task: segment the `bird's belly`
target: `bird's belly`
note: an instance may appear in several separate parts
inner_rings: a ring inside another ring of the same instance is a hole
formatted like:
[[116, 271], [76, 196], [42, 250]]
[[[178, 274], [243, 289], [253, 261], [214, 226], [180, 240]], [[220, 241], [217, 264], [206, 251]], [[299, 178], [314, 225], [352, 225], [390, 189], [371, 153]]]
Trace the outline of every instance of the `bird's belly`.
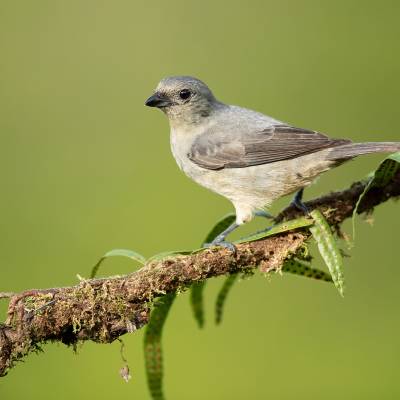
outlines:
[[284, 180], [279, 177], [275, 172], [273, 167], [264, 165], [254, 167], [214, 170], [208, 170], [200, 167], [190, 161], [187, 163], [178, 163], [183, 171], [191, 178], [199, 184], [231, 200], [235, 204], [241, 203], [247, 204], [253, 208], [259, 208], [268, 205], [277, 198], [281, 197], [286, 190], [282, 185]]
[[330, 168], [330, 162], [324, 162], [320, 154], [318, 160], [313, 154], [290, 160], [243, 168], [228, 168], [216, 171], [212, 170], [207, 170], [198, 166], [190, 161], [185, 163], [182, 168], [185, 173], [199, 184], [229, 199], [235, 204], [240, 203], [247, 204], [253, 208], [258, 208], [268, 206], [276, 199], [294, 192], [312, 183], [317, 176]]

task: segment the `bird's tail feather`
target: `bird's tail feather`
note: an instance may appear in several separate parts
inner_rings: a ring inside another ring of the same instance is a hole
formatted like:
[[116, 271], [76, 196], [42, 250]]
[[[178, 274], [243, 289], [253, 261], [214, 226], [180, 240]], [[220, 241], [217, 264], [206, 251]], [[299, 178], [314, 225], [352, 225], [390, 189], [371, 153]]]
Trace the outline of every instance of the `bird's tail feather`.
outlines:
[[344, 160], [352, 158], [360, 155], [372, 153], [388, 153], [400, 151], [400, 142], [366, 142], [364, 143], [353, 143], [335, 147], [329, 154], [329, 158], [333, 160]]

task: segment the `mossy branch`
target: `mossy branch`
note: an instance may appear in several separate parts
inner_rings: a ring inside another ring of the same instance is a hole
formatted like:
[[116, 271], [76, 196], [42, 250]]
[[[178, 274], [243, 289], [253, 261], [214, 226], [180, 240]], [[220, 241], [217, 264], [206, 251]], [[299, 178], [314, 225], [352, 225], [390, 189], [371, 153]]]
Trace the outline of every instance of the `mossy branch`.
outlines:
[[[18, 294], [8, 293], [0, 293], [0, 297], [10, 297], [7, 321], [0, 324], [0, 376], [4, 376], [11, 367], [30, 352], [39, 349], [41, 344], [50, 341], [59, 341], [69, 345], [74, 345], [79, 341], [90, 340], [101, 343], [109, 343], [128, 332], [132, 332], [142, 327], [148, 322], [151, 305], [154, 299], [168, 293], [186, 289], [194, 283], [213, 277], [240, 272], [249, 272], [260, 267], [264, 272], [279, 270], [286, 259], [296, 254], [310, 236], [309, 230], [304, 228], [259, 240], [237, 245], [237, 254], [234, 255], [224, 248], [213, 248], [189, 255], [176, 255], [160, 260], [151, 261], [137, 271], [126, 276], [83, 280], [77, 286], [37, 290], [31, 290]], [[366, 186], [366, 182], [357, 182], [348, 189], [321, 197], [306, 203], [310, 210], [317, 208], [324, 213], [329, 223], [338, 227], [346, 218], [350, 217], [359, 198]], [[391, 182], [380, 188], [374, 187], [366, 193], [358, 207], [357, 213], [371, 212], [374, 207], [392, 198], [398, 198], [400, 194], [400, 170]], [[277, 222], [298, 217], [302, 214], [293, 207], [288, 207], [276, 218]]]

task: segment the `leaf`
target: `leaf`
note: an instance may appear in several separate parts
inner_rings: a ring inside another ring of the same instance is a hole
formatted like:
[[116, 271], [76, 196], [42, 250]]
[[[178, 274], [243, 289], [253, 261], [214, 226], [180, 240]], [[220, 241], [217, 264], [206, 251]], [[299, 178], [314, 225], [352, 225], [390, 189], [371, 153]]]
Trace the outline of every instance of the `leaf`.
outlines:
[[310, 230], [317, 243], [318, 249], [328, 268], [333, 281], [342, 297], [344, 293], [344, 285], [343, 262], [342, 255], [337, 245], [337, 243], [332, 233], [331, 227], [330, 227], [325, 218], [320, 211], [315, 209], [310, 214], [314, 220], [314, 225], [310, 227]]
[[90, 278], [94, 278], [97, 274], [100, 266], [106, 258], [117, 256], [120, 256], [127, 257], [136, 261], [137, 261], [142, 264], [142, 265], [146, 263], [146, 259], [140, 254], [132, 250], [122, 249], [115, 249], [108, 252], [102, 257], [100, 259], [94, 266], [91, 271]]
[[271, 236], [288, 231], [301, 228], [310, 226], [314, 223], [312, 219], [305, 217], [301, 217], [299, 218], [283, 222], [279, 224], [273, 226], [267, 230], [262, 231], [252, 235], [243, 238], [233, 243], [241, 243], [255, 241]]
[[202, 281], [193, 284], [191, 288], [190, 294], [190, 298], [192, 310], [194, 317], [198, 324], [199, 328], [203, 328], [204, 324], [204, 304], [203, 299], [204, 287], [207, 281]]
[[[203, 295], [206, 284], [205, 281], [192, 285], [190, 294], [191, 306], [194, 317], [200, 329], [204, 326], [205, 317], [204, 316], [204, 306]], [[224, 217], [219, 220], [213, 227], [206, 237], [202, 245], [212, 242], [216, 237], [226, 229], [234, 222], [236, 217], [235, 214], [231, 213]], [[193, 251], [197, 253], [197, 250]]]
[[163, 380], [163, 366], [162, 347], [161, 340], [163, 327], [171, 307], [175, 299], [176, 295], [175, 293], [169, 293], [158, 300], [151, 314], [149, 323], [147, 325], [144, 337], [144, 345], [145, 361], [147, 380], [150, 393], [153, 400], [164, 400], [162, 384]]
[[358, 199], [353, 211], [352, 216], [353, 241], [355, 237], [355, 218], [360, 204], [362, 200], [368, 191], [372, 188], [380, 188], [386, 186], [393, 178], [397, 172], [400, 168], [400, 152], [392, 154], [382, 161], [376, 170], [369, 175], [369, 180], [364, 190]]
[[224, 305], [227, 297], [230, 291], [238, 276], [238, 274], [232, 274], [228, 276], [227, 276], [223, 285], [218, 294], [215, 306], [215, 318], [216, 324], [220, 324], [222, 320], [223, 312]]
[[212, 242], [216, 237], [226, 229], [234, 222], [236, 218], [235, 214], [231, 213], [225, 216], [218, 221], [217, 222], [208, 234], [205, 239], [202, 245]]
[[311, 267], [297, 259], [290, 259], [286, 261], [282, 267], [282, 272], [290, 273], [303, 276], [305, 277], [328, 282], [333, 282], [331, 275], [321, 270]]

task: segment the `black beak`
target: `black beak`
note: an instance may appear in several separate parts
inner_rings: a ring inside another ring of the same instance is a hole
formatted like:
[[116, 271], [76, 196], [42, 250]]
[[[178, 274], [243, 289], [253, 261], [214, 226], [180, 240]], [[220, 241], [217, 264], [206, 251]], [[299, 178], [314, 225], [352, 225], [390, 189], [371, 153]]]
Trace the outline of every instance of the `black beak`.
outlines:
[[160, 108], [169, 106], [172, 104], [170, 100], [165, 96], [162, 95], [158, 93], [155, 93], [146, 100], [145, 105], [151, 107], [155, 107]]

